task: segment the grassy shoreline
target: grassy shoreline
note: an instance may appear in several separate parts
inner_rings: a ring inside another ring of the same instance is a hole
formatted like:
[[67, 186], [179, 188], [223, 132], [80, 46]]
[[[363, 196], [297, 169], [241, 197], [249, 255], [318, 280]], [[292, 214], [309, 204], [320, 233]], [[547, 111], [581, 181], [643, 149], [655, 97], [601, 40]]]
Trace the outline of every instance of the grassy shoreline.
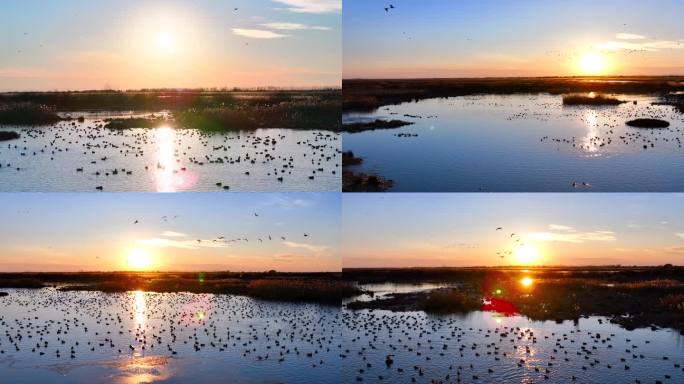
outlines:
[[[26, 93], [0, 93], [0, 124], [33, 125], [46, 125], [69, 119], [60, 117], [57, 112], [126, 111], [146, 112], [169, 111], [173, 117], [168, 123], [179, 128], [195, 128], [209, 132], [218, 132], [244, 130], [253, 130], [261, 128], [284, 128], [291, 129], [341, 131], [341, 90], [335, 89], [276, 91], [228, 91], [182, 90], [56, 92]], [[141, 119], [114, 119], [109, 122], [108, 129], [147, 128], [157, 120]]]
[[661, 77], [554, 77], [532, 78], [467, 78], [423, 79], [343, 79], [343, 111], [372, 111], [383, 106], [426, 99], [484, 94], [524, 94], [547, 93], [558, 95], [564, 94], [596, 92], [601, 93], [650, 94], [662, 95], [664, 99], [673, 92], [684, 91], [684, 76], [665, 76]]
[[162, 293], [181, 292], [241, 295], [270, 301], [318, 303], [328, 305], [339, 305], [343, 299], [359, 294], [359, 290], [351, 282], [341, 280], [341, 273], [289, 273], [267, 272], [260, 273], [214, 272], [199, 273], [181, 272], [77, 272], [73, 273], [0, 273], [0, 288], [24, 288], [37, 289], [54, 286], [63, 291], [99, 291], [108, 293], [133, 291], [137, 290]]

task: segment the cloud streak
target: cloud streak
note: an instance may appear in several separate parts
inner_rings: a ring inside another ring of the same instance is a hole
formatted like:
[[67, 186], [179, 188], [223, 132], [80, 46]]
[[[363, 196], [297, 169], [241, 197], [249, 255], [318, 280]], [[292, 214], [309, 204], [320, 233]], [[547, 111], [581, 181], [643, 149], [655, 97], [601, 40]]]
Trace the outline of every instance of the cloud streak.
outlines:
[[298, 13], [313, 13], [317, 14], [326, 13], [334, 13], [342, 11], [342, 0], [272, 0], [278, 3], [286, 5], [288, 11]]
[[628, 33], [620, 33], [616, 34], [616, 39], [627, 40], [639, 40], [646, 39], [646, 37], [641, 35]]
[[255, 29], [251, 29], [233, 28], [232, 30], [234, 34], [239, 36], [256, 39], [273, 39], [284, 38], [289, 37], [289, 35], [277, 33], [272, 31], [267, 30]]
[[279, 22], [272, 22], [270, 23], [264, 23], [260, 25], [271, 29], [280, 30], [287, 30], [289, 31], [294, 30], [313, 30], [328, 31], [332, 28], [321, 26], [311, 26], [297, 23]]
[[610, 231], [592, 231], [578, 232], [575, 228], [563, 225], [551, 224], [548, 231], [531, 233], [528, 236], [531, 240], [553, 242], [582, 243], [590, 241], [609, 242], [616, 241], [617, 239], [614, 232]]
[[304, 243], [300, 243], [288, 241], [283, 242], [283, 244], [290, 248], [298, 248], [308, 250], [308, 251], [317, 253], [322, 252], [328, 249], [330, 247], [324, 246], [320, 246]]
[[684, 40], [659, 40], [643, 41], [647, 39], [645, 36], [629, 34], [618, 34], [617, 37], [618, 41], [609, 41], [597, 44], [596, 48], [605, 51], [642, 51], [655, 52], [666, 49], [684, 49]]

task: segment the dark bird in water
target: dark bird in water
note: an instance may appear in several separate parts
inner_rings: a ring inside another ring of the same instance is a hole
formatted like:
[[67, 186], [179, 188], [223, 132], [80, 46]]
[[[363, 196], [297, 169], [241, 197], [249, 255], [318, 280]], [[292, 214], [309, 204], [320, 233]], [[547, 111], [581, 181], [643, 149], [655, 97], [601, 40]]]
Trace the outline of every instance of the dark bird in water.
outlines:
[[498, 230], [502, 230], [504, 228], [500, 227], [498, 227], [496, 228], [497, 232]]
[[256, 213], [254, 213], [254, 216], [256, 217], [260, 216]]
[[306, 233], [304, 233], [304, 237], [308, 237], [308, 234]]
[[133, 224], [138, 224], [139, 221], [137, 220], [135, 220]]

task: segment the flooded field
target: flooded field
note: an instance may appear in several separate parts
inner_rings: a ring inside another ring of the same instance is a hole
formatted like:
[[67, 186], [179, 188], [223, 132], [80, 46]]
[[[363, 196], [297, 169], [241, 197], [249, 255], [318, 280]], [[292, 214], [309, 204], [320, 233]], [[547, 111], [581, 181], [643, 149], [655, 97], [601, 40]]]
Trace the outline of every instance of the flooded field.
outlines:
[[[604, 383], [610, 382], [675, 383], [684, 381], [684, 337], [675, 331], [667, 329], [653, 331], [649, 329], [626, 330], [601, 317], [582, 318], [577, 322], [532, 321], [522, 316], [506, 316], [493, 312], [471, 312], [465, 315], [430, 316], [424, 312], [395, 312], [384, 310], [352, 310], [343, 309], [343, 382], [428, 383], [478, 382], [483, 383], [518, 383], [551, 382]], [[411, 285], [399, 284], [396, 292], [409, 292]]]
[[[374, 174], [395, 181], [390, 191], [513, 191], [538, 192], [549, 191], [684, 191], [684, 180], [679, 175], [684, 163], [684, 116], [670, 106], [652, 105], [656, 97], [617, 94], [612, 96], [629, 102], [614, 106], [564, 106], [561, 96], [545, 94], [489, 95], [436, 98], [385, 106], [372, 113], [350, 112], [344, 115], [344, 124], [381, 120], [398, 120], [415, 123], [398, 128], [343, 134], [343, 149], [363, 159], [363, 163], [349, 168], [355, 172]], [[635, 118], [656, 118], [669, 121], [670, 127], [654, 129], [628, 127], [625, 123]]]
[[37, 382], [68, 383], [114, 382], [123, 383], [184, 382], [193, 381], [207, 383], [296, 383], [339, 382], [341, 333], [341, 314], [339, 308], [316, 305], [284, 304], [259, 301], [240, 296], [178, 293], [168, 294], [133, 292], [110, 294], [95, 292], [61, 292], [51, 287], [39, 290], [7, 289], [8, 295], [0, 298], [0, 374], [6, 382], [31, 383]]
[[134, 191], [157, 192], [203, 191], [337, 191], [340, 187], [340, 152], [341, 141], [337, 133], [326, 131], [267, 129], [210, 134], [194, 129], [175, 129], [162, 125], [157, 128], [146, 128], [117, 130], [102, 128], [102, 119], [118, 114], [88, 114], [82, 123], [75, 120], [58, 123], [52, 126], [22, 127], [3, 126], [2, 130], [12, 130], [20, 133], [21, 138], [0, 142], [0, 192], [47, 191], [54, 192], [77, 191]]

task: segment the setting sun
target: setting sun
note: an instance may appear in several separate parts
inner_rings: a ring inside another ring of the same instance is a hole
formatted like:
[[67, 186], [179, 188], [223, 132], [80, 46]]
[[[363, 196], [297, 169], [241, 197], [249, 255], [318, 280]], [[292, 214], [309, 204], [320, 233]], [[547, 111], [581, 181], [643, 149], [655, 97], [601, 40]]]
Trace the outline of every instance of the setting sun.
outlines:
[[127, 260], [127, 264], [130, 269], [139, 270], [149, 269], [152, 265], [152, 259], [150, 254], [147, 250], [141, 249], [134, 249], [130, 251]]
[[157, 34], [155, 39], [157, 48], [163, 51], [169, 53], [174, 51], [176, 41], [173, 35], [166, 31], [159, 31]]
[[592, 75], [599, 75], [605, 72], [607, 66], [607, 62], [604, 56], [598, 53], [594, 52], [587, 52], [580, 58], [579, 65], [581, 70], [583, 74]]
[[540, 254], [537, 248], [531, 245], [523, 245], [518, 248], [515, 252], [515, 257], [518, 264], [526, 265], [533, 264], [539, 260]]

